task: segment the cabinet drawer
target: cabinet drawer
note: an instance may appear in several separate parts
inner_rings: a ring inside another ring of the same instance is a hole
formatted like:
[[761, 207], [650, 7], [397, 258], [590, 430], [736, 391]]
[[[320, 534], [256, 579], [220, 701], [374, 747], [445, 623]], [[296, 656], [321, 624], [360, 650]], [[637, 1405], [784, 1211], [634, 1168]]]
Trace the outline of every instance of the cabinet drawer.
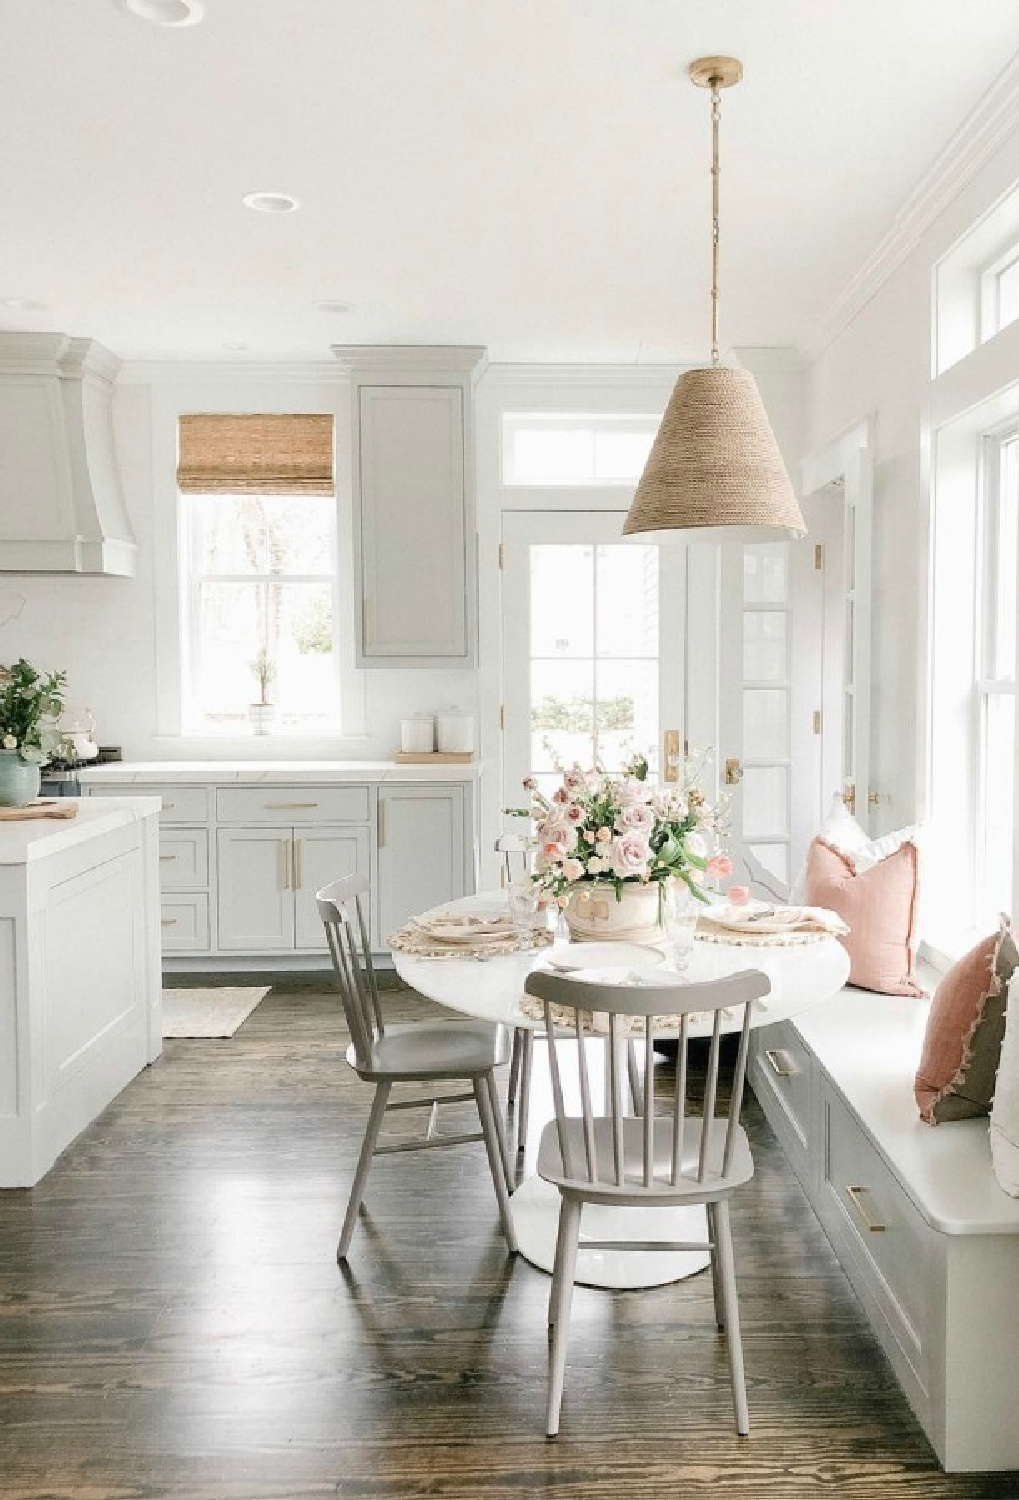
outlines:
[[768, 1092], [776, 1101], [802, 1147], [807, 1148], [809, 1135], [812, 1058], [790, 1022], [782, 1022], [762, 1029], [756, 1055], [755, 1086]]
[[170, 828], [161, 831], [159, 860], [160, 866], [160, 883], [162, 891], [173, 891], [206, 888], [209, 882], [209, 838], [207, 830]]
[[260, 825], [338, 823], [367, 823], [369, 819], [369, 794], [367, 786], [323, 785], [292, 785], [218, 788], [216, 804], [218, 822], [225, 823]]
[[183, 895], [166, 894], [161, 899], [161, 943], [164, 952], [190, 951], [204, 951], [209, 949], [209, 899], [207, 894]]
[[821, 1094], [825, 1136], [823, 1199], [848, 1243], [889, 1328], [925, 1388], [933, 1323], [931, 1293], [937, 1278], [934, 1272], [934, 1231], [927, 1225], [861, 1126], [826, 1082]]
[[127, 785], [93, 786], [88, 789], [91, 796], [123, 797], [138, 796], [160, 797], [163, 801], [159, 820], [163, 824], [207, 823], [209, 811], [209, 789], [204, 786], [151, 785], [138, 783]]

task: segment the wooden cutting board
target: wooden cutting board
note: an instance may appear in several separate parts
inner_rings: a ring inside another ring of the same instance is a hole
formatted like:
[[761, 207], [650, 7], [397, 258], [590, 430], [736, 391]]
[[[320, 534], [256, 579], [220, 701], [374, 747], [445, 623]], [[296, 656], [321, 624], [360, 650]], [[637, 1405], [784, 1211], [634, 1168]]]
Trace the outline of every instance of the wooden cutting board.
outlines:
[[54, 819], [73, 819], [77, 814], [77, 804], [73, 799], [59, 798], [34, 803], [21, 807], [0, 807], [0, 821], [21, 821], [45, 818]]

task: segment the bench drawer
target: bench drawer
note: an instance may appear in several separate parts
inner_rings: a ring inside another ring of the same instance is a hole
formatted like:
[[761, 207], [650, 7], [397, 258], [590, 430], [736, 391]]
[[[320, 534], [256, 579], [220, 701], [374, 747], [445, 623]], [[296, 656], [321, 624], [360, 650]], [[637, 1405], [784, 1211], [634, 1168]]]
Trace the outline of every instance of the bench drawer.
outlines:
[[825, 1080], [821, 1096], [825, 1141], [821, 1198], [839, 1236], [848, 1246], [890, 1330], [923, 1387], [929, 1389], [930, 1349], [935, 1323], [932, 1293], [937, 1281], [935, 1231], [926, 1223], [855, 1117]]
[[160, 866], [160, 883], [162, 891], [177, 891], [206, 888], [209, 883], [209, 838], [207, 830], [170, 828], [161, 831], [159, 860]]
[[363, 824], [369, 822], [369, 792], [367, 786], [329, 785], [289, 785], [218, 788], [216, 796], [217, 818], [219, 822], [250, 826], [353, 823]]
[[92, 796], [123, 797], [140, 796], [160, 797], [162, 801], [160, 824], [191, 824], [207, 822], [209, 813], [209, 790], [206, 786], [155, 785], [138, 783], [125, 785], [91, 786], [88, 793]]
[[782, 1022], [762, 1029], [756, 1049], [754, 1087], [764, 1089], [777, 1101], [797, 1140], [805, 1151], [808, 1145], [810, 1122], [811, 1088], [813, 1060], [791, 1022]]
[[166, 894], [161, 899], [161, 942], [164, 953], [177, 952], [199, 952], [208, 950], [210, 945], [209, 906], [208, 894]]

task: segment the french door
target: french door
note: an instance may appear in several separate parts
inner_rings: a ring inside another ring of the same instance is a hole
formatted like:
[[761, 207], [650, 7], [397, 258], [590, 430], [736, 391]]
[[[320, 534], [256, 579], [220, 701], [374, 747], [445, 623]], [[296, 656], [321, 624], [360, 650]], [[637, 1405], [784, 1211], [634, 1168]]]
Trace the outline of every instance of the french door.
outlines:
[[684, 559], [680, 550], [620, 541], [624, 512], [507, 512], [503, 532], [504, 756], [504, 806], [522, 806], [521, 778], [532, 774], [549, 789], [557, 783], [556, 767], [577, 763], [617, 772], [635, 753], [647, 756], [653, 775], [659, 771], [663, 730], [682, 723], [683, 675]]

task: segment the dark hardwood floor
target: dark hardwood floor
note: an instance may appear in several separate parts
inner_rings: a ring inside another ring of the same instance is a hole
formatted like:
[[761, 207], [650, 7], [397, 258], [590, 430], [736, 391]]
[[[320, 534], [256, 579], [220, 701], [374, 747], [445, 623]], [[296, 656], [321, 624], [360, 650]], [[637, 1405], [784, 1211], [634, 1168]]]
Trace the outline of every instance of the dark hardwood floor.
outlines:
[[[0, 1492], [5, 1500], [138, 1500], [142, 1497], [281, 1500], [285, 1497], [492, 1500], [551, 1495], [567, 1500], [684, 1500], [688, 1497], [857, 1497], [861, 1500], [1017, 1500], [1019, 1476], [943, 1476], [753, 1099], [746, 1115], [759, 1171], [732, 1203], [752, 1425], [749, 1441], [735, 1437], [724, 1347], [714, 1328], [709, 1274], [657, 1291], [617, 1294], [577, 1288], [560, 1439], [543, 1438], [548, 1278], [504, 1251], [481, 1146], [376, 1161], [347, 1272], [335, 1266], [334, 1245], [371, 1092], [345, 1067], [339, 1009], [329, 995], [305, 987], [274, 990], [230, 1042], [168, 1042], [161, 1062], [138, 1077], [33, 1191], [0, 1193]], [[391, 1014], [420, 1013], [420, 1002], [399, 993], [386, 998]]]

